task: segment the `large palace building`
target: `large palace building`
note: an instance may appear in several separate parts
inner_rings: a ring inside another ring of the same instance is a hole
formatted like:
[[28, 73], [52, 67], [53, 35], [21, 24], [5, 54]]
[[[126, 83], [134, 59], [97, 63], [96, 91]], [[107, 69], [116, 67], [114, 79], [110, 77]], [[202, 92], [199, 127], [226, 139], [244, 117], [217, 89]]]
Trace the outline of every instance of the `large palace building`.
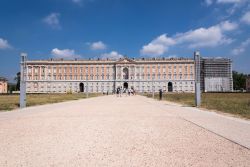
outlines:
[[[195, 86], [194, 60], [186, 58], [154, 58], [148, 59], [144, 58], [138, 59], [131, 59], [126, 57], [118, 60], [112, 60], [108, 59], [104, 60], [100, 59], [92, 60], [65, 60], [61, 59], [39, 60], [27, 61], [27, 70], [26, 81], [27, 93], [65, 93], [70, 92], [74, 93], [79, 92], [114, 92], [118, 87], [127, 88], [132, 88], [137, 92], [157, 92], [161, 89], [167, 92], [194, 92]], [[222, 71], [226, 71], [226, 75], [217, 75], [219, 76], [208, 75], [211, 70], [214, 70], [214, 66], [209, 66], [210, 61], [207, 62], [202, 59], [204, 63], [201, 63], [202, 74], [199, 74], [204, 78], [201, 79], [202, 91], [231, 91], [232, 89], [231, 61], [228, 59], [211, 59], [212, 64], [218, 62], [216, 69], [220, 74]], [[206, 82], [210, 85], [206, 87]], [[224, 65], [223, 67], [220, 63]]]

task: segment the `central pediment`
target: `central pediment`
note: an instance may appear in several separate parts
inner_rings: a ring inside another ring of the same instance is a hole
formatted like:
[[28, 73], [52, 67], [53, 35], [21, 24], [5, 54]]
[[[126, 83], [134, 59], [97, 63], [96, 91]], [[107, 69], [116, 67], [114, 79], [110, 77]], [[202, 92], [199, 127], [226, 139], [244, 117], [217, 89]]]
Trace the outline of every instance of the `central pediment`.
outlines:
[[133, 60], [126, 57], [124, 58], [122, 58], [115, 62], [117, 64], [131, 64], [132, 63], [133, 64], [137, 62]]

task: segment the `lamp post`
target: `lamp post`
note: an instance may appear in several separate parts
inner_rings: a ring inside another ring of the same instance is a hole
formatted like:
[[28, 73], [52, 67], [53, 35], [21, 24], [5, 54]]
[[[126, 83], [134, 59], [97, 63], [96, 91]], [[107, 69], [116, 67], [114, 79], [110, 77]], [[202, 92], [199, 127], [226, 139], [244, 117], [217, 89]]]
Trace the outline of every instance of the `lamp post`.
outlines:
[[21, 58], [20, 69], [21, 67], [20, 72], [20, 99], [19, 97], [20, 103], [20, 108], [22, 108], [26, 107], [26, 78], [27, 72], [26, 74], [27, 67], [26, 63], [27, 55], [26, 53], [21, 53]]
[[86, 96], [88, 99], [89, 94], [88, 96], [88, 73], [86, 76]]
[[201, 74], [200, 69], [200, 54], [197, 50], [195, 53], [194, 51], [194, 55], [195, 69], [195, 103], [196, 107], [199, 107], [201, 103], [201, 95], [200, 80], [200, 72]]
[[154, 100], [154, 79], [152, 74], [152, 94]]

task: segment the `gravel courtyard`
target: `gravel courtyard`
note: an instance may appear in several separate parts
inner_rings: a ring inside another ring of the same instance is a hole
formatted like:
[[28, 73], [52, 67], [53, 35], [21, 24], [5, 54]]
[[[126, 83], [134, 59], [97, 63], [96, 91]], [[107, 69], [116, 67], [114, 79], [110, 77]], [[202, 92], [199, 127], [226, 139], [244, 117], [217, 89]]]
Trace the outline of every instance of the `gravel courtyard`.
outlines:
[[250, 154], [249, 145], [250, 125], [249, 121], [240, 120], [212, 113], [204, 112], [188, 107], [184, 107], [165, 102], [161, 102], [140, 96], [126, 96], [119, 98], [115, 96], [104, 96], [93, 98], [28, 108], [11, 112], [4, 112], [0, 113], [0, 166], [28, 166], [32, 167], [37, 166], [113, 166], [113, 167], [124, 166], [148, 167], [185, 166], [250, 166]]

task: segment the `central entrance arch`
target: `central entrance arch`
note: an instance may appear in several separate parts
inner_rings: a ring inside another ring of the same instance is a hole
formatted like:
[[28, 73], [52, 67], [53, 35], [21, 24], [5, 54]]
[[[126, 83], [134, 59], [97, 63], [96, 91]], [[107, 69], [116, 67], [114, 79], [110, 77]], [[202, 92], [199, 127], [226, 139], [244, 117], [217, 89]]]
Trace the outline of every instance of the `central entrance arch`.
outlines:
[[168, 85], [168, 92], [173, 92], [173, 86], [172, 82], [169, 82]]
[[123, 88], [128, 89], [128, 84], [129, 83], [125, 82], [124, 81]]
[[84, 92], [84, 84], [82, 83], [79, 84], [80, 92]]

